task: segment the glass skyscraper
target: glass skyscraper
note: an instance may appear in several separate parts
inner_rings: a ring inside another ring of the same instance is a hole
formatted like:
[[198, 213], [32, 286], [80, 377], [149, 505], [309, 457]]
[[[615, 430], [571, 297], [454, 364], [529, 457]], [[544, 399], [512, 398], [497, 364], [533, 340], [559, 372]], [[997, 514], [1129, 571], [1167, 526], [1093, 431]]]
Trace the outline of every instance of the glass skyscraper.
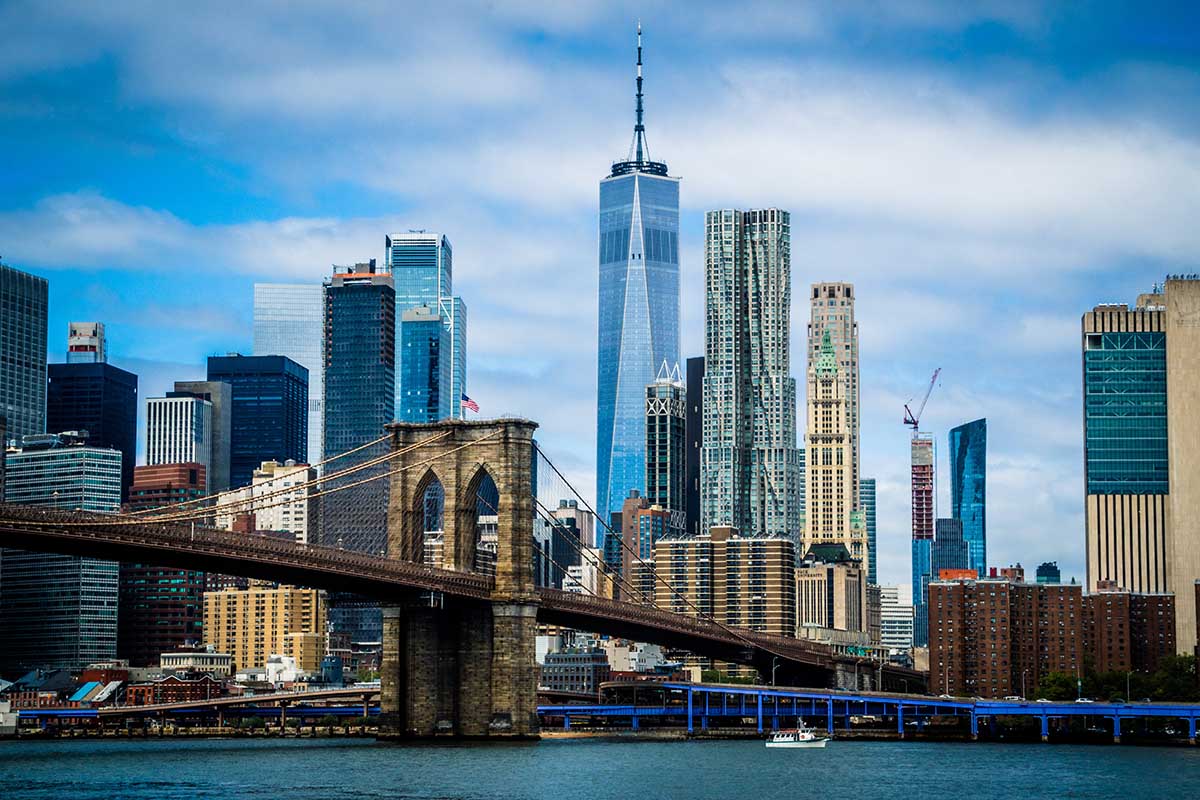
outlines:
[[635, 130], [628, 158], [613, 164], [610, 175], [600, 182], [599, 211], [598, 384], [597, 441], [597, 510], [601, 515], [619, 510], [630, 489], [645, 489], [645, 387], [653, 381], [661, 364], [679, 364], [679, 178], [669, 177], [666, 163], [651, 160], [643, 129], [641, 35], [639, 28]]
[[450, 335], [438, 314], [428, 307], [422, 306], [403, 312], [400, 322], [400, 391], [398, 420], [405, 422], [433, 422], [451, 416], [451, 372]]
[[[48, 365], [47, 414], [47, 428], [49, 432], [86, 431], [88, 444], [95, 447], [112, 447], [122, 453], [122, 499], [127, 499], [132, 482], [136, 455], [138, 388], [138, 376], [107, 363], [76, 361], [64, 364]], [[76, 351], [77, 356], [95, 355]]]
[[646, 499], [652, 506], [657, 505], [670, 512], [667, 535], [680, 536], [686, 532], [686, 457], [687, 449], [686, 418], [687, 410], [686, 387], [678, 366], [669, 372], [664, 365], [657, 378], [646, 387]]
[[859, 484], [860, 505], [865, 515], [865, 523], [867, 534], [869, 558], [868, 567], [868, 583], [872, 585], [878, 585], [877, 572], [878, 559], [877, 554], [876, 505], [876, 480], [872, 478], [861, 478]]
[[0, 415], [7, 419], [7, 437], [17, 439], [25, 435], [44, 433], [46, 420], [48, 285], [45, 279], [15, 269], [0, 262]]
[[279, 355], [286, 356], [307, 369], [309, 377], [308, 386], [307, 459], [313, 464], [323, 459], [321, 443], [323, 428], [324, 388], [323, 348], [324, 336], [324, 311], [323, 288], [321, 284], [254, 284], [253, 355]]
[[951, 484], [951, 516], [962, 523], [963, 538], [967, 545], [969, 556], [967, 568], [976, 570], [979, 577], [984, 577], [987, 565], [986, 548], [986, 460], [987, 430], [986, 419], [979, 419], [953, 428], [949, 433]]

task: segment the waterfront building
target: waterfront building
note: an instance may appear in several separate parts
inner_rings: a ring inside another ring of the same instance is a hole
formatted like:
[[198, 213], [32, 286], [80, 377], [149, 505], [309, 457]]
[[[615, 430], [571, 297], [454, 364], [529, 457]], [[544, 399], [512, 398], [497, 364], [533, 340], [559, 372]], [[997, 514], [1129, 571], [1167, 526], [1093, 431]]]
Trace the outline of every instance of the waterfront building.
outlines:
[[188, 677], [172, 674], [144, 683], [132, 683], [127, 686], [125, 692], [125, 706], [140, 706], [156, 704], [188, 703], [222, 697], [226, 694], [224, 683], [207, 674], [192, 677]]
[[951, 487], [951, 517], [962, 522], [963, 538], [968, 545], [969, 561], [967, 568], [976, 569], [978, 577], [983, 577], [987, 566], [986, 543], [986, 466], [987, 426], [986, 419], [978, 419], [953, 428], [949, 433], [949, 448]]
[[210, 454], [206, 469], [209, 491], [213, 493], [227, 491], [231, 486], [232, 386], [224, 381], [175, 381], [173, 392], [166, 393], [168, 397], [191, 397], [211, 403]]
[[686, 531], [686, 454], [687, 450], [686, 417], [687, 410], [686, 389], [677, 365], [670, 371], [664, 362], [656, 379], [646, 387], [646, 499], [653, 506], [658, 506], [670, 513], [667, 535], [683, 535]]
[[[40, 668], [78, 670], [91, 663], [115, 658], [117, 642], [118, 566], [115, 561], [5, 549], [0, 562], [0, 673]], [[104, 513], [117, 513], [121, 502], [121, 452], [115, 449], [94, 447], [72, 434], [23, 436], [22, 447], [6, 453], [5, 502]]]
[[254, 289], [253, 354], [257, 356], [274, 355], [285, 356], [308, 370], [307, 459], [313, 464], [323, 460], [321, 445], [323, 432], [324, 386], [324, 302], [322, 284], [315, 282], [311, 284], [278, 284], [256, 283]]
[[730, 209], [706, 213], [706, 345], [704, 387], [704, 426], [701, 471], [702, 526], [734, 526], [745, 536], [790, 537], [795, 543], [800, 531], [801, 461], [796, 442], [796, 383], [790, 375], [790, 218], [788, 212], [774, 208], [744, 211]]
[[1036, 568], [1036, 582], [1040, 584], [1053, 583], [1061, 583], [1061, 572], [1056, 562], [1044, 562]]
[[1163, 659], [1176, 653], [1175, 630], [1175, 596], [1168, 593], [1133, 593], [1111, 589], [1104, 589], [1085, 596], [1083, 625], [1086, 651], [1089, 656], [1097, 673], [1135, 671], [1151, 674], [1157, 671]]
[[911, 604], [900, 603], [899, 586], [880, 586], [881, 604], [881, 644], [894, 654], [908, 651], [913, 645], [913, 608]]
[[308, 370], [288, 357], [279, 355], [245, 356], [236, 354], [209, 357], [207, 363], [208, 382], [222, 382], [230, 385], [231, 410], [230, 447], [230, 488], [238, 488], [250, 485], [254, 471], [264, 461], [307, 463]]
[[859, 503], [866, 535], [867, 545], [867, 551], [870, 556], [868, 564], [868, 585], [878, 585], [877, 570], [877, 557], [876, 478], [861, 478], [859, 482]]
[[107, 359], [105, 328], [104, 324], [100, 322], [68, 322], [68, 342], [66, 364], [105, 363]]
[[667, 163], [651, 160], [643, 126], [641, 39], [639, 26], [635, 128], [628, 156], [612, 165], [610, 175], [599, 182], [599, 259], [597, 425], [597, 512], [605, 515], [619, 510], [630, 489], [645, 490], [645, 386], [653, 380], [661, 363], [679, 363], [680, 294], [679, 281], [679, 179], [668, 175]]
[[605, 651], [600, 648], [569, 648], [560, 652], [547, 653], [541, 669], [540, 686], [550, 691], [583, 693], [597, 696], [600, 685], [610, 679], [611, 671]]
[[204, 643], [215, 652], [231, 654], [234, 671], [263, 668], [269, 656], [280, 655], [293, 658], [301, 671], [311, 673], [319, 671], [324, 652], [326, 625], [326, 595], [321, 590], [252, 582], [249, 588], [206, 592], [204, 596]]
[[[864, 645], [869, 641], [867, 613], [867, 575], [860, 562], [854, 558], [842, 542], [813, 544], [796, 568], [797, 637], [820, 640], [829, 636], [828, 632], [835, 631], [858, 634]], [[839, 643], [846, 643], [846, 638], [838, 636]]]
[[398, 420], [405, 422], [433, 422], [451, 417], [452, 401], [461, 400], [451, 395], [451, 369], [450, 334], [439, 314], [428, 306], [419, 306], [403, 311], [400, 317], [399, 348], [400, 370]]
[[826, 348], [825, 338], [828, 334], [833, 361], [843, 381], [844, 408], [843, 413], [849, 459], [848, 476], [851, 488], [852, 510], [859, 510], [861, 477], [860, 460], [860, 398], [859, 339], [855, 311], [855, 294], [853, 284], [842, 282], [819, 282], [810, 286], [810, 320], [807, 330], [807, 358], [810, 365], [822, 359]]
[[1192, 653], [1196, 647], [1197, 616], [1192, 585], [1200, 576], [1200, 518], [1193, 512], [1200, 504], [1200, 458], [1195, 443], [1197, 419], [1195, 376], [1200, 370], [1200, 328], [1193, 323], [1200, 306], [1200, 280], [1193, 276], [1168, 276], [1165, 283], [1138, 297], [1133, 309], [1124, 304], [1099, 305], [1082, 317], [1087, 585], [1092, 591], [1105, 581], [1130, 591], [1150, 593], [1173, 592], [1176, 597], [1176, 643], [1181, 653]]
[[209, 674], [223, 678], [232, 677], [232, 656], [227, 653], [220, 653], [203, 650], [189, 650], [178, 652], [164, 652], [160, 654], [159, 666], [163, 675], [180, 674]]
[[6, 418], [7, 437], [18, 440], [25, 435], [46, 433], [48, 283], [46, 279], [23, 272], [0, 262], [0, 319], [5, 324], [0, 324], [0, 414]]
[[685, 423], [686, 441], [685, 464], [685, 530], [688, 535], [697, 535], [701, 528], [701, 452], [703, 440], [703, 396], [704, 356], [686, 359], [686, 385], [685, 394], [686, 404]]
[[[146, 460], [148, 465], [187, 463], [198, 463], [204, 466], [206, 471], [211, 467], [213, 454], [212, 439], [212, 421], [213, 403], [184, 392], [169, 392], [166, 397], [148, 399], [147, 406]], [[210, 483], [206, 488], [213, 489]]]
[[914, 433], [910, 445], [911, 457], [912, 531], [911, 552], [911, 567], [912, 597], [914, 609], [914, 647], [923, 647], [927, 646], [928, 622], [926, 599], [926, 588], [932, 573], [932, 547], [935, 535], [934, 506], [935, 452], [933, 438], [926, 433]]
[[[126, 499], [133, 480], [133, 470], [136, 458], [138, 385], [137, 376], [103, 361], [82, 361], [48, 365], [46, 422], [49, 430], [86, 432], [88, 442], [91, 446], [118, 449], [122, 455], [122, 496]], [[93, 355], [104, 350], [101, 343], [98, 351], [79, 351], [80, 355]]]

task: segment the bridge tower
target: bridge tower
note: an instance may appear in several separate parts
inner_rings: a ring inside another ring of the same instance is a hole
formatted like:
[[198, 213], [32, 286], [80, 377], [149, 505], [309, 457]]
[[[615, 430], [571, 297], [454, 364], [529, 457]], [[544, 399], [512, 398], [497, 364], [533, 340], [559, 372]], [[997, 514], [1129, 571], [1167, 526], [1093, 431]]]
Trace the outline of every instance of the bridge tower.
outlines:
[[424, 594], [384, 606], [380, 736], [414, 738], [448, 735], [473, 738], [526, 738], [538, 736], [535, 654], [537, 596], [533, 571], [533, 471], [535, 423], [521, 418], [484, 421], [448, 420], [436, 423], [398, 423], [387, 426], [393, 451], [428, 442], [393, 460], [388, 515], [388, 557], [422, 563], [424, 551], [424, 497], [431, 484], [440, 481], [444, 494], [442, 568], [475, 572], [478, 489], [487, 474], [498, 490], [495, 580], [491, 599], [483, 602]]

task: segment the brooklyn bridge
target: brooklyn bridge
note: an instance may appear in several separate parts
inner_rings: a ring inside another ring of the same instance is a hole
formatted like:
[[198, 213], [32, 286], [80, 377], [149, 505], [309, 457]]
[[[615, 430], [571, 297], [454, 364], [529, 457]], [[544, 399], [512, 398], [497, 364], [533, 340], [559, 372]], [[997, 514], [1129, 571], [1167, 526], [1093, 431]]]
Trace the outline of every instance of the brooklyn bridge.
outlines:
[[[378, 601], [384, 610], [380, 730], [384, 736], [534, 737], [538, 733], [535, 642], [538, 625], [552, 625], [678, 648], [708, 659], [746, 665], [790, 685], [859, 690], [894, 690], [923, 686], [923, 674], [840, 654], [826, 645], [725, 624], [693, 607], [683, 613], [637, 602], [537, 586], [534, 571], [534, 520], [545, 512], [535, 493], [535, 464], [540, 452], [533, 438], [537, 423], [521, 419], [388, 425], [386, 454], [374, 460], [387, 468], [358, 482], [387, 479], [386, 556], [233, 532], [207, 525], [212, 508], [170, 509], [154, 514], [103, 515], [0, 503], [0, 546], [232, 574], [356, 594]], [[485, 475], [495, 483], [498, 499], [495, 574], [483, 574], [476, 565], [476, 499]], [[440, 567], [424, 563], [424, 499], [435, 480], [444, 488], [444, 536]], [[656, 574], [653, 579], [679, 595]]]

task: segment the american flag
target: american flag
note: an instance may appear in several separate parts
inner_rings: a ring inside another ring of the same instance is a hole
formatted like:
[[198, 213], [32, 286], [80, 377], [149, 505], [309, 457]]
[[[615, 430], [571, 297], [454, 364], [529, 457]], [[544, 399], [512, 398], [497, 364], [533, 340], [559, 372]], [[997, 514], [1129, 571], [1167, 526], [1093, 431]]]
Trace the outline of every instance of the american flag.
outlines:
[[463, 394], [461, 397], [461, 407], [476, 413], [479, 413], [479, 405], [467, 395]]

